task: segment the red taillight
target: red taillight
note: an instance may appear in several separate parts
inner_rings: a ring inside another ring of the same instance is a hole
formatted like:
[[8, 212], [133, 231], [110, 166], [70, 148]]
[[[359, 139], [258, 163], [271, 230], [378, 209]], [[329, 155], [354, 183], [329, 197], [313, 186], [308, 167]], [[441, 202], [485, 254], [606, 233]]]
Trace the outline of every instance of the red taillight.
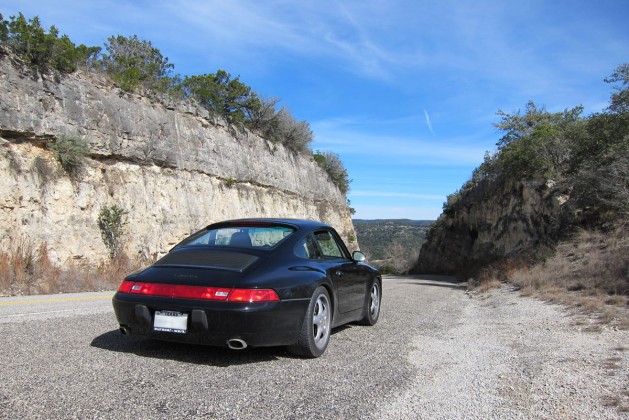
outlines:
[[118, 292], [126, 293], [130, 293], [131, 287], [133, 286], [133, 282], [124, 280], [118, 288]]
[[138, 294], [152, 296], [160, 296], [177, 298], [211, 300], [238, 302], [253, 302], [280, 301], [279, 297], [275, 291], [270, 289], [235, 289], [199, 286], [177, 285], [139, 282], [127, 281], [123, 281], [117, 291], [123, 293]]
[[200, 286], [178, 285], [138, 282], [124, 281], [120, 286], [119, 291], [124, 293], [137, 294], [152, 296], [159, 296], [190, 299], [217, 300], [222, 301], [227, 300], [231, 288], [221, 288]]
[[234, 289], [230, 294], [228, 300], [234, 302], [257, 302], [276, 301], [280, 301], [279, 297], [275, 291], [270, 289]]

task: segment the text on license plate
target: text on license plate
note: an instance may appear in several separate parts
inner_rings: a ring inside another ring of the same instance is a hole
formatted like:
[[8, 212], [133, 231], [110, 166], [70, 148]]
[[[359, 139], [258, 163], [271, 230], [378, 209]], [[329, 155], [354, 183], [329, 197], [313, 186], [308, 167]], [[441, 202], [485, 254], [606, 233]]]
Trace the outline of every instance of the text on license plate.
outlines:
[[187, 325], [188, 314], [174, 311], [157, 311], [155, 312], [153, 329], [156, 331], [176, 333], [186, 333]]

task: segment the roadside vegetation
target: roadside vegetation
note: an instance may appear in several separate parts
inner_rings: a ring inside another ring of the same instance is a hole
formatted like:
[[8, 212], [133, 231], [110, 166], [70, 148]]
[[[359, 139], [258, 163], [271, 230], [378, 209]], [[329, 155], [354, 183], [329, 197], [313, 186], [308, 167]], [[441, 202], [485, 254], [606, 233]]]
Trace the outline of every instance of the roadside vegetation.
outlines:
[[[629, 135], [629, 63], [618, 67], [605, 81], [613, 85], [609, 107], [602, 112], [584, 116], [581, 105], [559, 112], [550, 112], [530, 101], [523, 110], [510, 114], [499, 110], [500, 121], [496, 126], [503, 134], [494, 153], [486, 153], [484, 162], [474, 170], [470, 179], [444, 203], [443, 214], [435, 224], [436, 228], [451, 214], [473, 201], [481, 201], [502, 185], [519, 180], [542, 179], [554, 187], [555, 193], [566, 198], [559, 214], [544, 215], [551, 231], [544, 244], [489, 264], [477, 271], [470, 282], [481, 290], [509, 282], [526, 294], [541, 297], [595, 313], [602, 321], [614, 318], [611, 314], [621, 309], [626, 316], [629, 303]], [[622, 324], [629, 329], [629, 321]]]
[[[253, 132], [273, 143], [279, 143], [295, 153], [313, 155], [310, 145], [313, 139], [313, 133], [308, 122], [297, 120], [286, 107], [277, 107], [280, 100], [264, 98], [235, 76], [220, 68], [214, 72], [200, 75], [181, 75], [175, 73], [175, 66], [149, 41], [140, 39], [137, 35], [129, 36], [117, 35], [109, 37], [102, 47], [75, 44], [54, 26], [47, 30], [42, 27], [38, 16], [28, 20], [21, 13], [6, 20], [0, 13], [0, 44], [10, 49], [34, 70], [43, 73], [55, 71], [65, 74], [81, 71], [104, 74], [123, 91], [137, 93], [160, 100], [177, 101], [192, 101], [207, 110], [212, 117], [224, 121], [234, 133]], [[345, 195], [348, 191], [350, 182], [345, 167], [336, 154], [329, 152], [328, 164], [321, 166], [329, 173], [331, 179]]]
[[125, 275], [149, 264], [153, 261], [146, 258], [138, 258], [132, 259], [122, 253], [115, 257], [103, 261], [97, 265], [78, 262], [72, 262], [61, 267], [51, 261], [47, 245], [43, 243], [39, 245], [24, 237], [7, 238], [0, 249], [0, 296], [66, 293], [76, 292], [113, 290], [117, 288]]

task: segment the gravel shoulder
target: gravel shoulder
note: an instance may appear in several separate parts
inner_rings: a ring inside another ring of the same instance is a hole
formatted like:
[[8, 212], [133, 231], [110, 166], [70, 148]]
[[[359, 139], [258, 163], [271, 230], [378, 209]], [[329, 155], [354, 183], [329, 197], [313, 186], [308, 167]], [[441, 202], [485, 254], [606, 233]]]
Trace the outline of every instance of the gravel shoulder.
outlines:
[[577, 318], [561, 307], [533, 299], [521, 297], [507, 286], [484, 294], [464, 293], [444, 295], [443, 309], [426, 313], [425, 328], [413, 338], [408, 360], [415, 368], [412, 384], [403, 392], [380, 406], [378, 417], [387, 419], [414, 418], [629, 418], [629, 332], [605, 329], [593, 333], [587, 324], [577, 325]]
[[91, 313], [83, 301], [76, 302], [80, 310], [32, 311], [23, 319], [12, 304], [10, 313], [0, 315], [0, 418], [217, 418], [221, 419], [280, 418], [616, 418], [629, 417], [621, 408], [629, 406], [629, 334], [625, 331], [586, 332], [563, 308], [520, 297], [504, 288], [484, 295], [471, 294], [445, 277], [386, 277], [383, 287], [383, 314], [376, 327], [348, 326], [334, 331], [327, 353], [317, 360], [294, 358], [281, 348], [249, 349], [240, 352], [120, 336], [113, 312], [97, 304]]

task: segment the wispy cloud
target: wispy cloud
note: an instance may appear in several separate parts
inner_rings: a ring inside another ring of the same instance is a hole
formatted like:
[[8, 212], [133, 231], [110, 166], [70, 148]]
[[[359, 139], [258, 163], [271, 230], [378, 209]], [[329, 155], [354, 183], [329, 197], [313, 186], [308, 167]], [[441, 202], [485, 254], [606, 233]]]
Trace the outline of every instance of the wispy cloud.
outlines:
[[423, 200], [434, 200], [443, 201], [446, 197], [442, 195], [414, 194], [416, 193], [389, 192], [381, 191], [372, 191], [360, 190], [356, 191], [352, 190], [350, 194], [354, 197], [379, 197], [402, 198], [407, 198]]
[[356, 213], [353, 217], [360, 219], [380, 219], [384, 218], [397, 219], [407, 218], [417, 220], [436, 220], [441, 213], [442, 209], [441, 206], [426, 207], [412, 206], [397, 206], [375, 205], [363, 205], [358, 208]]
[[427, 126], [428, 126], [429, 130], [433, 135], [433, 136], [435, 135], [430, 118], [428, 112], [425, 110], [427, 109], [423, 109]]
[[348, 126], [322, 121], [324, 122], [311, 124], [315, 135], [314, 149], [331, 150], [341, 154], [350, 154], [360, 156], [370, 156], [380, 161], [395, 159], [398, 163], [407, 162], [422, 164], [478, 165], [482, 161], [484, 153], [487, 149], [486, 141], [479, 142], [479, 138], [451, 138], [446, 141], [437, 141], [416, 136], [398, 135], [374, 132], [373, 129]]

